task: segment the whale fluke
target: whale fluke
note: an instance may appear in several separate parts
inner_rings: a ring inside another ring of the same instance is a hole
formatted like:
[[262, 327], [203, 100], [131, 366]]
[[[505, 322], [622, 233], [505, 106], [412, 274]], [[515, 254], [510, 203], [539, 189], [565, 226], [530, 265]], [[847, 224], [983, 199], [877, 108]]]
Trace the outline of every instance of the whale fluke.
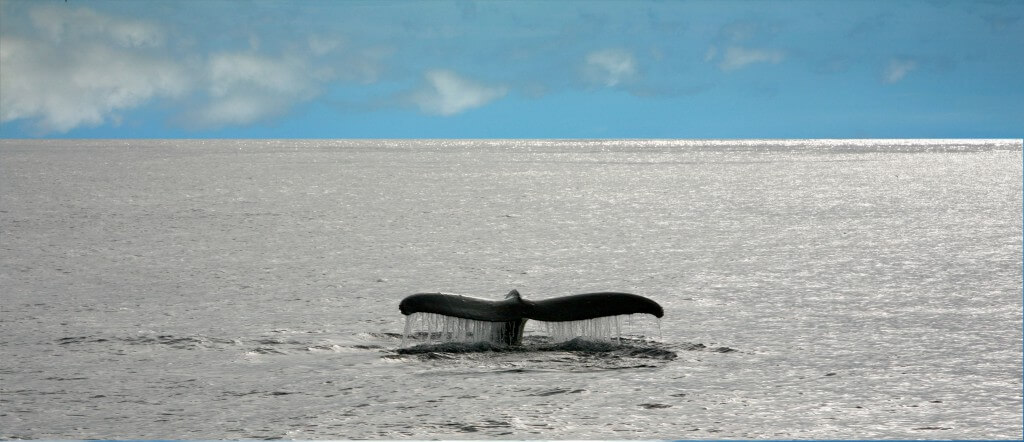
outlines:
[[577, 321], [609, 316], [636, 314], [650, 314], [658, 318], [663, 317], [664, 313], [662, 307], [654, 301], [648, 298], [634, 294], [618, 292], [599, 292], [558, 297], [535, 301], [523, 301], [531, 306], [527, 319], [550, 322]]
[[497, 301], [446, 293], [417, 293], [402, 300], [399, 306], [401, 313], [408, 316], [417, 313], [432, 314], [469, 321], [478, 321], [484, 324], [474, 324], [477, 333], [488, 334], [488, 339], [512, 345], [520, 344], [525, 323], [529, 319], [552, 323], [590, 320], [599, 318], [635, 314], [650, 314], [660, 319], [664, 315], [662, 307], [651, 299], [634, 294], [618, 292], [603, 292], [579, 294], [533, 301], [523, 299], [517, 290], [511, 290], [505, 299]]

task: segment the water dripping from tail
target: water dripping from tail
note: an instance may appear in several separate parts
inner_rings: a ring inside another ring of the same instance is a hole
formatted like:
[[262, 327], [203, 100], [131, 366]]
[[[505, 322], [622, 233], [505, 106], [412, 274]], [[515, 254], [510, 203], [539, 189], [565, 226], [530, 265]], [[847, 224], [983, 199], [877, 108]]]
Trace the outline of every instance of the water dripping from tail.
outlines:
[[407, 340], [412, 328], [413, 323], [411, 317], [407, 316], [406, 319], [401, 343], [401, 347], [405, 347]]
[[[568, 341], [580, 337], [595, 340], [613, 340], [621, 346], [624, 328], [627, 335], [648, 335], [649, 327], [649, 319], [644, 315], [616, 315], [576, 321], [547, 322], [537, 321], [545, 327], [547, 335], [557, 342]], [[660, 341], [660, 318], [656, 323]]]
[[500, 343], [509, 341], [510, 337], [506, 322], [495, 322], [474, 320], [431, 313], [415, 313], [407, 316], [403, 336], [402, 347], [413, 334], [413, 330], [425, 330], [427, 343], [432, 343], [436, 340], [440, 342], [489, 342]]
[[616, 334], [616, 338], [617, 344], [621, 345], [621, 328], [618, 315], [614, 316], [615, 322]]
[[[513, 345], [519, 344], [521, 338], [523, 323], [517, 328], [510, 327], [508, 322], [494, 322], [474, 320], [431, 313], [415, 313], [407, 316], [401, 344], [403, 347], [416, 336], [415, 330], [424, 330], [427, 343], [459, 342], [463, 343], [486, 342]], [[652, 325], [646, 315], [615, 315], [576, 321], [536, 321], [554, 342], [569, 341], [580, 337], [592, 340], [613, 340], [621, 346], [624, 332], [628, 335], [648, 336]], [[658, 339], [661, 339], [661, 322], [659, 318], [653, 325], [658, 330]]]

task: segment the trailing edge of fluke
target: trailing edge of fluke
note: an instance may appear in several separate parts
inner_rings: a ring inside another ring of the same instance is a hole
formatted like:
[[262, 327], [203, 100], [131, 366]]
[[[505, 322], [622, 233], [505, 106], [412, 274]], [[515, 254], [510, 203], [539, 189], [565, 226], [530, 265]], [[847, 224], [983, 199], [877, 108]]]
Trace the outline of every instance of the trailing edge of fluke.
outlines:
[[429, 313], [480, 321], [505, 323], [505, 344], [516, 345], [521, 343], [523, 327], [528, 319], [549, 322], [579, 321], [610, 316], [634, 314], [650, 314], [660, 318], [664, 315], [662, 307], [651, 299], [634, 294], [618, 292], [603, 292], [580, 294], [552, 298], [536, 301], [524, 300], [517, 290], [511, 290], [503, 300], [495, 301], [466, 296], [441, 293], [420, 293], [408, 296], [400, 302], [399, 309], [404, 316], [416, 313]]

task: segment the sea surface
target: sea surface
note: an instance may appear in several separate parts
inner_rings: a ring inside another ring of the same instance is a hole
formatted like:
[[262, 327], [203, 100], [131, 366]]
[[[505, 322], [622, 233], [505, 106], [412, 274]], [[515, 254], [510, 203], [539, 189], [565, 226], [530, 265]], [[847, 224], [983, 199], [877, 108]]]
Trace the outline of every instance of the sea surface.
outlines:
[[[366, 439], [939, 438], [1022, 438], [1022, 144], [1013, 140], [0, 140], [0, 438]], [[649, 297], [665, 307], [664, 319], [619, 341], [552, 342], [543, 328], [528, 328], [523, 347], [427, 343], [422, 332], [402, 343], [401, 298], [417, 292], [450, 292], [498, 300], [514, 288], [530, 299], [600, 291], [625, 291]]]

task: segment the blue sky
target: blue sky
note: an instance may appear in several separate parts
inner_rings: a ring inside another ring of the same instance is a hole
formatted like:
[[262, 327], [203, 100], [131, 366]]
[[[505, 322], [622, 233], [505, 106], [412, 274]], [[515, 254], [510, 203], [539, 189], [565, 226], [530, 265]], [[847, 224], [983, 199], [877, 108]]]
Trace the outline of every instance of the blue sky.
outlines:
[[509, 1], [45, 1], [0, 0], [0, 137], [222, 138], [1017, 138], [1024, 123], [1024, 2], [1014, 1]]

